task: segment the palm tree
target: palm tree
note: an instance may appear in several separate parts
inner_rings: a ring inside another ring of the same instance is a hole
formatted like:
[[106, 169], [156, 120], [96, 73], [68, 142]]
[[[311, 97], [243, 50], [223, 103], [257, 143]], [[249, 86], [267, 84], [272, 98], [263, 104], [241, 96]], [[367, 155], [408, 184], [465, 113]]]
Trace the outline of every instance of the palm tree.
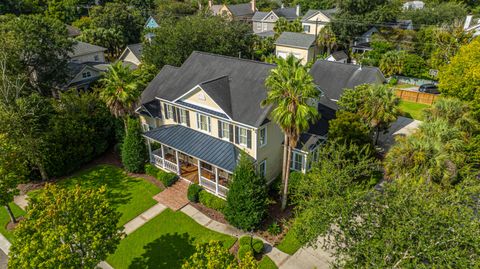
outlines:
[[398, 108], [399, 100], [396, 96], [393, 90], [384, 85], [371, 85], [365, 90], [364, 102], [358, 112], [367, 122], [374, 131], [375, 129], [375, 145], [377, 144], [379, 133], [382, 130], [388, 129], [389, 125], [396, 120], [399, 113]]
[[311, 123], [315, 121], [319, 116], [317, 108], [310, 105], [311, 101], [315, 101], [319, 99], [320, 95], [307, 68], [301, 65], [299, 60], [291, 55], [285, 59], [277, 59], [277, 68], [273, 69], [266, 80], [266, 86], [268, 90], [267, 97], [262, 103], [263, 106], [270, 105], [274, 107], [271, 113], [273, 119], [284, 133], [284, 147], [282, 173], [282, 182], [283, 186], [282, 201], [282, 210], [286, 208], [287, 201], [288, 183], [290, 171], [291, 151], [297, 144], [300, 134], [308, 129]]
[[120, 61], [111, 66], [106, 74], [100, 81], [103, 86], [99, 94], [100, 98], [104, 101], [111, 112], [116, 118], [123, 118], [126, 132], [126, 116], [133, 112], [134, 106], [141, 94], [141, 86], [137, 79], [137, 77], [129, 67], [125, 66], [124, 67]]
[[390, 76], [398, 74], [402, 74], [404, 66], [404, 61], [406, 53], [403, 51], [389, 51], [383, 55], [380, 61], [379, 66], [382, 71], [386, 76]]
[[332, 50], [336, 49], [338, 45], [337, 39], [330, 25], [328, 25], [321, 29], [317, 38], [317, 43], [318, 47], [322, 48], [322, 52], [327, 52], [327, 55], [330, 55]]

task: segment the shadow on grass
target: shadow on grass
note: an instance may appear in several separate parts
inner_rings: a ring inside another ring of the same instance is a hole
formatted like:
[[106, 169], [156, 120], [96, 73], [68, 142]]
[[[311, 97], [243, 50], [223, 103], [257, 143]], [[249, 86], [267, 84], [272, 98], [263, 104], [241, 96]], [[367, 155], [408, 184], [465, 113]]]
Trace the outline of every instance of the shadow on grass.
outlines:
[[155, 268], [181, 268], [182, 265], [185, 259], [191, 256], [195, 251], [195, 247], [193, 244], [193, 239], [186, 233], [180, 234], [177, 233], [173, 234], [167, 234], [163, 235], [154, 241], [144, 246], [145, 252], [141, 257], [134, 258], [134, 259], [128, 268], [132, 269]]

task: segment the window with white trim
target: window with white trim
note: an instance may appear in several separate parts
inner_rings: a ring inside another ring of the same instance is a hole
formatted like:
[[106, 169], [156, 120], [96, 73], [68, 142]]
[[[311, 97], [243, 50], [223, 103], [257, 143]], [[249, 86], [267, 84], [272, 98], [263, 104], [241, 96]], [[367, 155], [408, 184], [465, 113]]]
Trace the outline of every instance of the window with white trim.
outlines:
[[202, 114], [197, 113], [197, 128], [203, 131], [210, 132], [210, 117], [207, 116]]
[[238, 140], [240, 145], [245, 146], [247, 146], [248, 140], [247, 129], [239, 127], [239, 138]]
[[267, 31], [268, 29], [268, 24], [266, 23], [261, 24], [263, 25], [263, 31]]
[[259, 142], [261, 147], [266, 145], [267, 143], [267, 129], [268, 128], [264, 127], [260, 129], [259, 130]]
[[173, 111], [173, 106], [172, 106], [168, 104], [166, 104], [165, 107], [166, 108], [165, 113], [167, 119], [172, 119], [174, 118]]
[[179, 109], [179, 112], [180, 124], [185, 125], [187, 125], [188, 121], [187, 116], [187, 111], [184, 109]]
[[88, 71], [83, 73], [82, 72], [82, 77], [85, 78], [91, 77], [91, 75], [90, 71]]
[[302, 171], [303, 170], [303, 166], [305, 159], [305, 158], [304, 154], [294, 151], [292, 152], [291, 163], [291, 169], [298, 171]]
[[144, 132], [146, 132], [150, 130], [150, 128], [149, 124], [145, 123], [142, 123], [142, 128]]
[[262, 28], [262, 23], [258, 22], [256, 23], [257, 27], [257, 30], [261, 30]]
[[221, 137], [219, 137], [226, 140], [230, 140], [230, 124], [226, 122], [221, 122]]
[[306, 33], [310, 32], [310, 25], [304, 25], [303, 28], [304, 32], [308, 32]]
[[258, 169], [259, 175], [264, 178], [266, 177], [266, 173], [267, 169], [266, 160], [264, 160], [259, 164]]

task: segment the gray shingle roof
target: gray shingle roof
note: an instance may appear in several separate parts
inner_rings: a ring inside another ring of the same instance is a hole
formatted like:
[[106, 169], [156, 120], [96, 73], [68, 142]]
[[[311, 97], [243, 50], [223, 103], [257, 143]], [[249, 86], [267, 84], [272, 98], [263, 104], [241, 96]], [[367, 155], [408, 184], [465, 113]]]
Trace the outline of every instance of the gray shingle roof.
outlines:
[[138, 43], [136, 44], [132, 44], [127, 46], [127, 47], [135, 56], [136, 57], [140, 60], [142, 55], [143, 47], [142, 43]]
[[[265, 80], [271, 69], [275, 68], [275, 65], [232, 57], [217, 55], [201, 52], [193, 52], [185, 62], [178, 68], [170, 66], [164, 66], [160, 72], [151, 82], [147, 87], [142, 94], [141, 101], [143, 103], [149, 102], [157, 97], [165, 100], [172, 101], [180, 97], [197, 85], [202, 84], [209, 84], [206, 89], [214, 100], [219, 106], [225, 107], [227, 111], [229, 105], [231, 108], [230, 117], [235, 121], [257, 127], [261, 125], [270, 110], [270, 107], [261, 107], [260, 104], [266, 97], [266, 93]], [[225, 78], [215, 82], [211, 81], [222, 77], [228, 77], [228, 86]], [[230, 94], [222, 92], [229, 90]]]
[[233, 172], [237, 164], [241, 150], [231, 143], [181, 125], [164, 125], [160, 127], [144, 133], [144, 136], [157, 141], [191, 156], [195, 157], [229, 172]]
[[[321, 10], [317, 10], [311, 9], [307, 11], [303, 17], [302, 22], [306, 22], [310, 21], [310, 18], [314, 16], [320, 12], [330, 19], [332, 19], [334, 15], [334, 14], [338, 12], [338, 9], [334, 8], [333, 9]], [[314, 20], [313, 22], [315, 22]]]
[[227, 5], [227, 7], [231, 12], [234, 16], [253, 15], [254, 13], [254, 11], [252, 9], [251, 3], [243, 3], [245, 4], [241, 4]]
[[220, 107], [228, 116], [232, 117], [232, 113], [230, 89], [230, 85], [228, 76], [224, 76], [205, 82], [199, 84], [202, 88]]
[[314, 45], [315, 39], [315, 35], [306, 34], [302, 33], [287, 32], [283, 32], [277, 40], [276, 40], [275, 44], [278, 45], [293, 47], [298, 48], [303, 48], [307, 49]]
[[73, 52], [68, 54], [71, 57], [76, 57], [89, 54], [91, 53], [100, 52], [106, 51], [107, 49], [103, 47], [95, 45], [80, 41], [77, 41], [75, 45], [73, 47]]
[[342, 51], [337, 51], [331, 54], [331, 55], [334, 59], [338, 61], [339, 60], [348, 58], [348, 55], [344, 52], [346, 51], [340, 50]]
[[279, 8], [272, 11], [277, 15], [277, 16], [286, 18], [288, 20], [292, 20], [297, 18], [298, 17], [296, 13], [296, 7], [290, 7], [286, 8]]
[[260, 21], [270, 12], [266, 12], [256, 11], [253, 16], [252, 19], [254, 21]]
[[81, 35], [81, 31], [76, 27], [70, 25], [66, 25], [67, 31], [69, 37], [75, 37]]

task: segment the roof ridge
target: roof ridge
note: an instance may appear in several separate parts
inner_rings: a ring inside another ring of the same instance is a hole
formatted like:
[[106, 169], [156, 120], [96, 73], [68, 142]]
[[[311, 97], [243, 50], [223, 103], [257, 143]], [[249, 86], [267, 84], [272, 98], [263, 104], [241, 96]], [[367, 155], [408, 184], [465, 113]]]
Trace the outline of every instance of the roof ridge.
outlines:
[[330, 61], [323, 59], [324, 60], [320, 59], [322, 60], [318, 60], [315, 62], [327, 62], [329, 63], [343, 65], [354, 66], [358, 67], [362, 69], [366, 68], [380, 70], [378, 67], [372, 66], [365, 66], [359, 65], [348, 63], [338, 62], [334, 61]]
[[219, 80], [226, 77], [228, 78], [230, 76], [226, 75], [222, 75], [224, 76], [216, 77], [217, 78], [207, 80], [199, 83], [199, 85], [201, 85], [213, 82], [217, 80]]
[[[240, 58], [235, 57], [231, 56], [224, 55], [207, 52], [201, 51], [196, 51], [195, 49], [189, 57], [193, 54], [195, 53], [212, 56], [224, 58], [234, 60], [249, 62], [254, 63], [271, 66], [276, 66], [276, 64], [273, 64], [265, 62], [255, 60]], [[184, 64], [186, 62], [185, 60]]]

